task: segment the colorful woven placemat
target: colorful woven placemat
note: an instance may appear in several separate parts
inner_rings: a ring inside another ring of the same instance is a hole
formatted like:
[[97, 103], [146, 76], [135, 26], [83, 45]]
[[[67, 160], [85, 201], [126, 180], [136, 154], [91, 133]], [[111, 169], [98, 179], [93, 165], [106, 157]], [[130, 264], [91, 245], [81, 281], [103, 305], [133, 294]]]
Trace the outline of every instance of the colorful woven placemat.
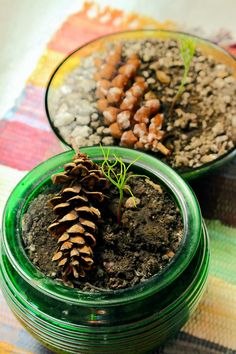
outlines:
[[[88, 41], [104, 34], [127, 29], [141, 28], [176, 29], [176, 25], [172, 22], [159, 23], [155, 20], [134, 14], [126, 14], [119, 10], [107, 8], [101, 9], [97, 5], [86, 3], [81, 11], [69, 17], [53, 37], [39, 61], [36, 68], [28, 80], [24, 90], [13, 108], [0, 119], [0, 208], [3, 206], [12, 188], [25, 173], [39, 163], [53, 155], [62, 151], [62, 147], [51, 130], [45, 114], [44, 103], [45, 88], [52, 72], [59, 63], [67, 54]], [[200, 304], [192, 317], [178, 335], [156, 351], [164, 354], [193, 353], [209, 354], [218, 353], [236, 354], [236, 264], [235, 260], [236, 250], [236, 161], [232, 163], [217, 173], [201, 180], [193, 183], [193, 187], [198, 195], [204, 215], [207, 219], [207, 224], [211, 240], [212, 257], [208, 288]], [[11, 313], [0, 292], [0, 353], [29, 354], [43, 354], [50, 353], [28, 334]], [[232, 45], [227, 49], [236, 54], [236, 46]]]

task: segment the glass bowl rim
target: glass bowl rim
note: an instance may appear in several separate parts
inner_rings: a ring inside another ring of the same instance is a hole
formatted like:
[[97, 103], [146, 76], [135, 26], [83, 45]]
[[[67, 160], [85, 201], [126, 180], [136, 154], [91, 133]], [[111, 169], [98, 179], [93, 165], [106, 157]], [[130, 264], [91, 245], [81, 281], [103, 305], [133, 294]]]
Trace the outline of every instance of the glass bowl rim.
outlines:
[[[178, 31], [161, 29], [136, 29], [132, 30], [127, 30], [114, 32], [100, 36], [85, 43], [74, 50], [65, 57], [57, 66], [54, 70], [49, 79], [46, 89], [44, 100], [45, 109], [48, 121], [51, 128], [54, 133], [59, 140], [67, 147], [72, 148], [70, 144], [65, 141], [56, 128], [53, 123], [50, 114], [48, 104], [49, 99], [48, 98], [51, 85], [54, 78], [59, 70], [67, 60], [77, 52], [86, 47], [105, 38], [114, 37], [112, 36], [128, 33], [144, 32], [165, 33], [169, 35], [181, 35], [194, 38], [200, 42], [202, 42], [215, 49], [232, 59], [236, 63], [236, 57], [222, 47], [221, 47], [209, 39], [203, 38], [197, 35], [182, 31]], [[227, 162], [231, 160], [236, 154], [236, 144], [225, 153], [221, 155], [215, 159], [202, 165], [198, 167], [182, 169], [175, 169], [185, 179], [189, 180], [197, 178], [211, 170], [216, 169]]]
[[[161, 311], [162, 318], [170, 315], [171, 310], [178, 308], [185, 302], [190, 303], [190, 298], [196, 290], [199, 291], [199, 287], [205, 287], [209, 270], [210, 251], [209, 244], [209, 237], [206, 225], [203, 219], [202, 226], [202, 237], [200, 241], [202, 243], [202, 247], [197, 252], [195, 256], [199, 253], [201, 253], [201, 257], [199, 261], [198, 267], [195, 268], [195, 274], [193, 278], [184, 291], [180, 294]], [[9, 275], [3, 265], [0, 269], [0, 276], [4, 271], [4, 275], [2, 275], [2, 281], [4, 282], [5, 286], [10, 293], [14, 294], [14, 298], [29, 309], [35, 311], [30, 302], [27, 298], [23, 297], [9, 278]], [[41, 322], [43, 325], [44, 321], [53, 320], [53, 319], [50, 315], [45, 317], [45, 313], [37, 309], [40, 314], [41, 318]], [[154, 316], [159, 316], [159, 314], [152, 314], [144, 321], [151, 321], [150, 319]], [[60, 323], [66, 324], [67, 322], [60, 320]], [[120, 327], [126, 326], [126, 324], [122, 324]], [[101, 327], [106, 327], [106, 325], [102, 325]], [[0, 263], [1, 265], [1, 258]], [[1, 282], [1, 276], [0, 279]]]

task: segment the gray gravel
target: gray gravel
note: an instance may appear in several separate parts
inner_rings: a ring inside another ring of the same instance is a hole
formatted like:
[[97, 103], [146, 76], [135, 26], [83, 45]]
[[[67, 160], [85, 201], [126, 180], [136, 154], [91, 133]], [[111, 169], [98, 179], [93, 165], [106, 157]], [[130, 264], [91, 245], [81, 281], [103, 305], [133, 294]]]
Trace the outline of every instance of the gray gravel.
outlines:
[[[149, 85], [149, 89], [156, 93], [161, 103], [161, 110], [164, 114], [164, 129], [167, 133], [164, 143], [172, 150], [172, 154], [164, 159], [175, 168], [196, 167], [215, 159], [234, 147], [236, 140], [236, 81], [232, 74], [231, 69], [223, 64], [216, 63], [213, 57], [204, 55], [201, 51], [197, 50], [193, 59], [187, 80], [185, 90], [176, 106], [172, 117], [168, 117], [166, 112], [172, 101], [182, 77], [183, 65], [177, 42], [173, 40], [164, 41], [158, 40], [123, 42], [122, 55], [123, 59], [136, 52], [142, 61], [139, 74], [143, 76]], [[108, 127], [104, 127], [102, 115], [97, 111], [95, 93], [96, 83], [93, 77], [96, 70], [93, 59], [99, 57], [103, 59], [101, 54], [96, 53], [82, 61], [80, 66], [66, 76], [63, 84], [51, 97], [51, 116], [53, 123], [65, 141], [77, 149], [82, 146], [92, 146], [101, 143], [105, 145], [120, 144], [117, 140], [112, 137]], [[163, 158], [158, 152], [157, 156]], [[108, 51], [112, 50], [108, 46]]]

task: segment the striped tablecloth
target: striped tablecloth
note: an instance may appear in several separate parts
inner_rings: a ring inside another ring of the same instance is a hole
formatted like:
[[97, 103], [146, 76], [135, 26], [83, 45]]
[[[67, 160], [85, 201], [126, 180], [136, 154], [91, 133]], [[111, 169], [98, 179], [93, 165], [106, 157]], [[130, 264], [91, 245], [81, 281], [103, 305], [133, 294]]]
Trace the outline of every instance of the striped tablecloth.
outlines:
[[[52, 71], [67, 54], [88, 41], [108, 33], [133, 28], [154, 28], [175, 29], [179, 27], [171, 21], [159, 23], [155, 20], [134, 14], [124, 13], [120, 10], [106, 8], [101, 10], [97, 5], [85, 4], [82, 10], [68, 18], [48, 44], [34, 71], [28, 80], [22, 93], [13, 108], [3, 116], [0, 122], [0, 204], [1, 210], [11, 190], [26, 172], [42, 161], [62, 151], [62, 147], [51, 130], [45, 114], [44, 103], [45, 88]], [[175, 339], [171, 341], [157, 351], [159, 353], [202, 353], [226, 353], [231, 354], [236, 353], [236, 220], [236, 160], [213, 175], [193, 183], [193, 187], [199, 198], [204, 215], [206, 219], [211, 241], [212, 257], [208, 287], [206, 292], [197, 310]], [[50, 353], [31, 337], [14, 317], [8, 308], [0, 292], [0, 354], [44, 354]], [[236, 45], [232, 45], [226, 49], [236, 54]], [[224, 38], [219, 36], [222, 45]]]

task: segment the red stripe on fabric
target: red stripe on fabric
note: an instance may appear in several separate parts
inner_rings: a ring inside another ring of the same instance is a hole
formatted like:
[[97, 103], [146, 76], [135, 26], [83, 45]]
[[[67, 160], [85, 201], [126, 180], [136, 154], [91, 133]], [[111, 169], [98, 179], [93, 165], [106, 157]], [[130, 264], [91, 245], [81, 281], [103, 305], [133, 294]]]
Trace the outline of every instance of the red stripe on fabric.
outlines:
[[6, 165], [21, 170], [29, 170], [31, 169], [41, 162], [58, 153], [63, 152], [59, 142], [53, 132], [46, 132], [29, 126], [20, 122], [2, 120], [0, 123], [0, 164]]
[[12, 115], [13, 119], [18, 120], [16, 115], [22, 115], [33, 120], [34, 121], [38, 120], [47, 123], [46, 113], [45, 112], [44, 105], [44, 101], [45, 89], [43, 88], [35, 87], [31, 85], [27, 85], [24, 91], [24, 96], [23, 98], [17, 107], [17, 111], [13, 111]]
[[[64, 53], [69, 53], [76, 49], [80, 46], [88, 42], [105, 34], [113, 33], [119, 31], [120, 29], [119, 27], [105, 24], [101, 23], [96, 20], [90, 19], [85, 17], [85, 14], [81, 13], [70, 17], [69, 19], [56, 34], [49, 43], [47, 48]], [[79, 29], [79, 35], [77, 34]]]
[[232, 55], [236, 56], [236, 45], [232, 46], [231, 46], [227, 48], [226, 48]]

